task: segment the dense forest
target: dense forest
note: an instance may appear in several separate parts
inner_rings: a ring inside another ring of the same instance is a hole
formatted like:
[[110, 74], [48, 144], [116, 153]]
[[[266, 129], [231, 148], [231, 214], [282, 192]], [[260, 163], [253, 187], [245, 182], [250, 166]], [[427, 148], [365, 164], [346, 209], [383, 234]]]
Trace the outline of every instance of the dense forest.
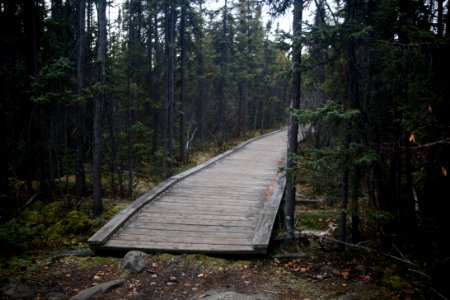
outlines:
[[[217, 10], [206, 9], [204, 1], [128, 1], [108, 4], [113, 8], [107, 9], [105, 1], [5, 1], [1, 1], [1, 84], [2, 88], [1, 123], [2, 133], [1, 200], [2, 220], [32, 197], [45, 200], [63, 194], [73, 195], [67, 202], [68, 207], [77, 207], [83, 199], [93, 198], [95, 216], [102, 213], [102, 195], [105, 191], [125, 197], [132, 194], [136, 176], [147, 178], [155, 177], [166, 178], [174, 173], [174, 169], [188, 160], [190, 149], [211, 143], [220, 147], [233, 138], [246, 136], [247, 132], [276, 127], [285, 121], [288, 93], [289, 59], [275, 41], [280, 32], [262, 21], [262, 4], [255, 1], [229, 1]], [[116, 18], [108, 18], [107, 13], [117, 12]]]
[[[365, 239], [379, 239], [383, 248], [397, 238], [413, 246], [407, 253], [425, 261], [427, 271], [443, 274], [450, 265], [447, 216], [450, 206], [447, 188], [450, 184], [450, 99], [449, 91], [450, 73], [449, 0], [291, 0], [224, 0], [217, 10], [204, 0], [127, 0], [122, 2], [101, 0], [28, 0], [16, 1], [0, 0], [0, 7], [0, 136], [0, 222], [5, 223], [30, 202], [63, 199], [68, 211], [77, 208], [84, 202], [92, 203], [92, 216], [102, 215], [104, 194], [125, 197], [132, 196], [137, 178], [162, 180], [173, 175], [177, 168], [189, 162], [190, 152], [207, 147], [224, 148], [231, 140], [289, 124], [285, 217], [287, 236], [293, 238], [296, 189], [306, 177], [316, 192], [341, 206], [337, 237], [340, 241], [357, 244]], [[293, 13], [292, 32], [283, 30], [262, 15], [266, 8], [275, 16]]]

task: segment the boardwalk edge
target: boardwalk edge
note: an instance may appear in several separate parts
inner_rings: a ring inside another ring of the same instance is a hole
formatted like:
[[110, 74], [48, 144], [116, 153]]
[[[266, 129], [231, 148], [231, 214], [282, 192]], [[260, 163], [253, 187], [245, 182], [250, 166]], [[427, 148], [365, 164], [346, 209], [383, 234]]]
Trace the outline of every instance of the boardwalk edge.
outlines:
[[164, 181], [154, 188], [141, 196], [120, 212], [109, 221], [98, 231], [88, 239], [88, 243], [91, 248], [95, 248], [105, 244], [110, 237], [120, 228], [120, 226], [130, 219], [141, 207], [155, 199], [165, 191], [178, 182], [191, 175], [192, 175], [237, 151], [254, 141], [285, 130], [284, 128], [261, 135], [248, 140], [241, 143], [235, 147], [227, 151], [216, 156], [197, 166], [175, 175]]
[[265, 206], [261, 217], [256, 227], [254, 237], [252, 243], [255, 250], [262, 250], [266, 251], [269, 244], [273, 228], [280, 204], [284, 194], [286, 181], [286, 176], [284, 172], [279, 172], [276, 179], [275, 185], [273, 188], [272, 194]]

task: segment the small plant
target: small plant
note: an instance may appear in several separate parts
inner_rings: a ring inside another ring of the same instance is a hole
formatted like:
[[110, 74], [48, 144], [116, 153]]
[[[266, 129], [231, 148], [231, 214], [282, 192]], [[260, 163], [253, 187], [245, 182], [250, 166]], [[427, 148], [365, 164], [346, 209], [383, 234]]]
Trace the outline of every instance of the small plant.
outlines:
[[44, 230], [44, 226], [40, 224], [36, 226], [32, 227], [28, 227], [22, 224], [15, 219], [13, 219], [8, 222], [4, 224], [0, 225], [0, 236], [1, 252], [3, 256], [8, 256], [13, 253], [20, 251], [26, 250], [29, 244], [29, 241], [35, 236], [39, 234]]

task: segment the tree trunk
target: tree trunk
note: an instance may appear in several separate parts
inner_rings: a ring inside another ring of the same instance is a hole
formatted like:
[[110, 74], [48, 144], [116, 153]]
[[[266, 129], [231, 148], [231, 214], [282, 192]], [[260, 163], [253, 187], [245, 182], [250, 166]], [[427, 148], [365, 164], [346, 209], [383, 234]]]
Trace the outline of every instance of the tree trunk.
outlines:
[[[438, 0], [438, 7], [437, 26], [437, 34], [440, 38], [441, 37], [443, 36], [444, 28], [444, 24], [443, 15], [444, 7], [443, 9], [444, 0]], [[448, 29], [447, 30], [448, 32]]]
[[106, 29], [107, 25], [106, 14], [106, 0], [98, 0], [97, 8], [98, 24], [98, 47], [97, 60], [99, 91], [97, 91], [96, 98], [94, 102], [93, 138], [92, 152], [93, 160], [92, 172], [93, 176], [93, 212], [96, 217], [103, 213], [102, 188], [101, 176], [102, 172], [102, 108], [105, 96], [104, 88], [106, 83], [105, 66], [106, 57], [107, 35]]
[[[293, 58], [292, 82], [293, 94], [290, 108], [297, 111], [300, 107], [301, 87], [301, 44], [303, 5], [303, 0], [294, 0], [293, 23], [293, 43], [292, 60]], [[286, 189], [284, 213], [285, 213], [285, 230], [286, 238], [290, 240], [294, 240], [294, 219], [295, 205], [296, 183], [296, 177], [292, 174], [288, 174], [286, 181]], [[294, 155], [297, 154], [298, 138], [298, 122], [293, 113], [291, 111], [289, 118], [288, 141], [286, 167], [289, 173], [294, 167]]]
[[[173, 114], [175, 97], [175, 48], [175, 4], [171, 1], [167, 0], [165, 4], [165, 48], [167, 64], [166, 77], [166, 93], [164, 127], [163, 163], [162, 168], [163, 178], [167, 178], [173, 174], [174, 162], [173, 142], [174, 130]], [[169, 156], [169, 167], [167, 170], [167, 156]]]
[[[198, 84], [198, 92], [196, 110], [196, 120], [198, 128], [198, 137], [201, 142], [205, 137], [204, 111], [205, 93], [205, 89], [203, 79], [204, 81], [204, 61], [203, 40], [204, 36], [202, 31], [197, 43], [199, 47], [198, 60], [198, 76], [200, 80]], [[203, 0], [199, 0], [199, 7], [200, 19], [203, 19]]]
[[186, 88], [186, 84], [185, 71], [187, 58], [186, 31], [186, 13], [189, 2], [185, 0], [182, 3], [180, 22], [180, 67], [180, 84], [179, 123], [179, 154], [181, 162], [185, 162], [185, 149], [186, 151], [184, 120], [185, 108]]
[[86, 63], [86, 46], [85, 17], [85, 0], [79, 0], [77, 4], [76, 15], [76, 38], [77, 42], [76, 55], [76, 79], [77, 85], [76, 90], [79, 102], [76, 108], [76, 138], [77, 142], [76, 151], [76, 169], [75, 173], [76, 177], [76, 203], [79, 204], [84, 195], [86, 183], [84, 163], [85, 157], [85, 136], [86, 130], [85, 126], [86, 118], [86, 106], [85, 102], [81, 100], [83, 96], [85, 68], [84, 67]]
[[131, 82], [134, 70], [133, 55], [135, 55], [136, 50], [135, 45], [136, 41], [135, 30], [135, 25], [133, 21], [134, 8], [135, 8], [134, 0], [131, 0], [130, 3], [128, 15], [128, 30], [127, 73], [127, 103], [126, 107], [127, 111], [126, 125], [127, 137], [127, 151], [128, 173], [127, 196], [131, 196], [132, 192], [133, 172], [133, 163], [132, 146], [133, 142], [132, 131], [132, 114], [131, 110], [132, 106], [131, 85]]

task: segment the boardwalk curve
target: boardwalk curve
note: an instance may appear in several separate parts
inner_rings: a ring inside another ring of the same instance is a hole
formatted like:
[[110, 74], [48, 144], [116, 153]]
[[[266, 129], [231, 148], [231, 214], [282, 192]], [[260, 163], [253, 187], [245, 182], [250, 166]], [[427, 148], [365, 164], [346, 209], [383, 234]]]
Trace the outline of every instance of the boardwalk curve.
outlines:
[[112, 219], [88, 240], [90, 247], [95, 250], [137, 250], [163, 252], [230, 253], [266, 253], [272, 229], [285, 186], [284, 176], [277, 171], [285, 159], [287, 137], [286, 130], [280, 130], [245, 142], [235, 148], [217, 156], [202, 164], [170, 178], [136, 200]]

